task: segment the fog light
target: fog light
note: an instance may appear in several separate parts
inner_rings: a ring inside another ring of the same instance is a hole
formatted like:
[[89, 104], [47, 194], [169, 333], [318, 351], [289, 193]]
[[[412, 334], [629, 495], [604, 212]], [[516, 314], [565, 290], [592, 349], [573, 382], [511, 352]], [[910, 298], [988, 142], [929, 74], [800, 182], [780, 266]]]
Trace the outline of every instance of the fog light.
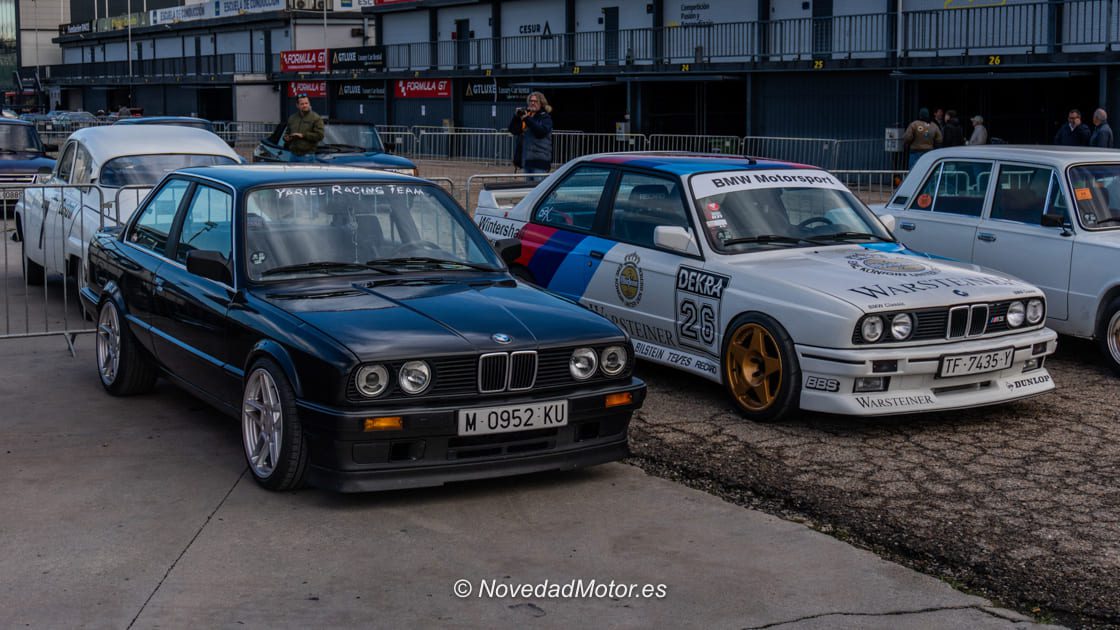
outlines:
[[861, 393], [885, 391], [889, 383], [889, 377], [859, 377], [855, 379], [853, 392]]
[[633, 400], [633, 394], [630, 392], [625, 392], [621, 393], [608, 394], [605, 399], [605, 407], [608, 408], [632, 404]]
[[364, 419], [364, 431], [401, 430], [403, 427], [403, 419], [399, 416], [394, 416], [390, 417], [377, 417]]
[[1024, 365], [1023, 372], [1027, 372], [1033, 370], [1038, 369], [1039, 365], [1039, 358], [1033, 358], [1026, 361]]
[[1044, 354], [1047, 349], [1047, 342], [1040, 342], [1032, 345], [1032, 355], [1037, 355]]

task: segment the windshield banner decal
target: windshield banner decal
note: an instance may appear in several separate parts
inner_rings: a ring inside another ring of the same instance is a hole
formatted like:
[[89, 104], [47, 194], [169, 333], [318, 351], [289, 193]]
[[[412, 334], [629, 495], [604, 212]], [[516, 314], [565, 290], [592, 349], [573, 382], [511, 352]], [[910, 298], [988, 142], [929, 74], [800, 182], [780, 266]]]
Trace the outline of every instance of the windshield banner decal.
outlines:
[[824, 171], [803, 169], [787, 169], [785, 170], [745, 171], [732, 171], [698, 174], [691, 179], [692, 185], [696, 198], [702, 198], [730, 192], [767, 188], [821, 188], [841, 190], [847, 190], [845, 186], [834, 177]]

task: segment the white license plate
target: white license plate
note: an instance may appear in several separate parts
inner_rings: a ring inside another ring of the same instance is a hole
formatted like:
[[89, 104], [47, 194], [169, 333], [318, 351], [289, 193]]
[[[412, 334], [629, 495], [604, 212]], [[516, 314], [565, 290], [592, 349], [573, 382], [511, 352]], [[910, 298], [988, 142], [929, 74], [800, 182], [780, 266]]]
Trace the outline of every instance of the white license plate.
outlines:
[[0, 199], [5, 200], [12, 200], [19, 199], [21, 193], [21, 189], [0, 189]]
[[463, 409], [458, 412], [458, 435], [477, 435], [521, 431], [565, 426], [568, 420], [567, 416], [568, 406], [566, 400], [515, 405]]
[[1010, 366], [1013, 362], [1014, 348], [1004, 348], [991, 351], [957, 355], [947, 355], [942, 357], [939, 372], [939, 377], [952, 377], [1001, 370]]

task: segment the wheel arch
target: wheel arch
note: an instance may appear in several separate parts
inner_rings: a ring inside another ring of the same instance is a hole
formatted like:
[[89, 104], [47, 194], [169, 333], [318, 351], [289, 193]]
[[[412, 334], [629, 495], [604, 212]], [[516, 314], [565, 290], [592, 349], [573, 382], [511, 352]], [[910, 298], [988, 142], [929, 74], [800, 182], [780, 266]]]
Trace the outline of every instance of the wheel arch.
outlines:
[[247, 356], [243, 368], [243, 381], [248, 378], [251, 366], [258, 360], [264, 358], [270, 359], [279, 366], [287, 378], [297, 398], [303, 398], [303, 389], [292, 357], [282, 344], [270, 339], [263, 339], [254, 344]]
[[1104, 292], [1097, 305], [1096, 314], [1094, 318], [1093, 333], [1093, 338], [1098, 339], [1103, 324], [1105, 323], [1106, 311], [1109, 305], [1115, 300], [1120, 297], [1120, 282], [1117, 282]]
[[779, 319], [761, 310], [753, 309], [739, 312], [730, 317], [727, 324], [722, 333], [720, 345], [720, 383], [726, 385], [726, 371], [725, 360], [727, 348], [734, 330], [738, 325], [741, 319], [750, 316], [761, 316], [773, 321], [788, 338], [793, 342], [793, 338], [788, 329], [783, 325]]

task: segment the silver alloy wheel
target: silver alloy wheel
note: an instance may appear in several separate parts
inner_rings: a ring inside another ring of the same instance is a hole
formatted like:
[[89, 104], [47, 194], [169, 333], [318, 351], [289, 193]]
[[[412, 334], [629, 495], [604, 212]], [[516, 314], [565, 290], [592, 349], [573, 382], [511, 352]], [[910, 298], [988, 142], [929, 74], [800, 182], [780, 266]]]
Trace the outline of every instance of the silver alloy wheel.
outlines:
[[98, 323], [96, 344], [97, 358], [99, 374], [104, 384], [111, 385], [115, 380], [119, 371], [120, 353], [120, 324], [116, 309], [111, 303], [106, 303], [101, 310]]
[[249, 463], [258, 478], [264, 479], [270, 476], [278, 463], [283, 435], [283, 411], [277, 386], [271, 374], [265, 368], [257, 368], [250, 376], [246, 385], [243, 400], [243, 441]]
[[1120, 365], [1120, 308], [1113, 313], [1111, 318], [1105, 331], [1107, 336], [1107, 346], [1113, 362]]

